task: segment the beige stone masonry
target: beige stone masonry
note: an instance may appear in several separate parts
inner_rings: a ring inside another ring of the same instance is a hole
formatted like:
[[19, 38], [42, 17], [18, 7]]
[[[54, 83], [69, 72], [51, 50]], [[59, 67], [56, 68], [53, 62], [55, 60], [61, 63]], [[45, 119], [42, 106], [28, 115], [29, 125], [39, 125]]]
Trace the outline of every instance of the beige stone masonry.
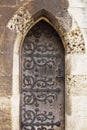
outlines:
[[85, 49], [84, 40], [79, 27], [75, 28], [74, 30], [70, 30], [72, 31], [65, 34], [64, 35], [64, 39], [63, 39], [66, 43], [65, 44], [66, 52], [69, 53], [85, 53]]
[[[71, 112], [70, 114], [66, 113], [65, 118], [66, 116], [66, 127], [67, 129], [65, 130], [87, 130], [87, 95], [83, 96], [85, 95], [78, 96], [72, 95], [74, 96], [70, 96], [70, 100]], [[70, 109], [70, 108], [66, 108], [68, 112]]]
[[65, 71], [67, 71], [65, 73], [69, 75], [84, 75], [82, 76], [87, 75], [87, 55], [85, 54], [69, 54], [65, 56], [65, 61], [66, 63], [65, 66], [66, 64], [65, 69], [66, 67]]
[[72, 7], [69, 9], [70, 15], [71, 13], [76, 20], [77, 22], [78, 20], [78, 25], [82, 28], [86, 28], [87, 26], [87, 8], [83, 7], [85, 8], [81, 7], [83, 8], [79, 7]]
[[86, 96], [87, 94], [87, 75], [66, 75], [66, 81], [65, 79], [66, 83], [65, 81], [66, 85], [66, 95], [71, 96], [69, 95], [73, 95], [77, 96], [82, 95]]
[[11, 114], [12, 126], [11, 130], [20, 130], [20, 95], [18, 94], [14, 95], [13, 95], [11, 99]]
[[68, 0], [70, 5], [70, 7], [87, 7], [87, 0]]
[[25, 34], [26, 31], [29, 27], [30, 22], [32, 25], [34, 23], [32, 18], [31, 17], [31, 16], [27, 10], [22, 7], [16, 12], [16, 13], [13, 17], [9, 22], [7, 26], [12, 30], [15, 30], [16, 32], [20, 32], [24, 34]]
[[85, 42], [86, 50], [87, 52], [87, 38], [86, 34], [87, 26], [87, 0], [69, 0], [69, 9], [68, 10], [71, 15], [75, 18], [78, 23], [78, 24], [81, 29], [81, 31], [83, 35]]
[[[87, 28], [81, 28], [81, 31], [83, 35], [86, 48], [86, 53], [87, 51]], [[87, 27], [87, 26], [86, 25], [86, 27]]]
[[0, 97], [0, 130], [12, 130], [11, 127], [11, 102], [10, 97]]
[[12, 80], [11, 82], [12, 77], [10, 76], [0, 76], [0, 95], [1, 97], [5, 96], [5, 97], [12, 94], [11, 91], [12, 89], [11, 84]]
[[19, 56], [20, 48], [19, 50], [20, 46], [20, 43], [23, 41], [21, 41], [23, 37], [21, 33], [20, 32], [17, 36], [17, 39], [15, 41], [14, 50], [13, 55], [14, 53], [13, 58], [13, 69], [12, 84], [12, 93], [11, 104], [11, 108], [12, 122], [12, 129], [10, 130], [20, 130], [20, 115], [19, 117], [20, 113], [20, 91], [19, 80], [20, 82], [19, 75]]

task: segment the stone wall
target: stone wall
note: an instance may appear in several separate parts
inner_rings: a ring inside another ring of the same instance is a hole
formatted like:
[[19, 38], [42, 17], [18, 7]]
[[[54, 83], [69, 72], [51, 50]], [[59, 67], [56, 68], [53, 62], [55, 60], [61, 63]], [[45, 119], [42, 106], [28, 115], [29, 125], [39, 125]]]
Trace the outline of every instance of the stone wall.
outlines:
[[87, 0], [69, 0], [69, 9], [70, 15], [72, 15], [78, 23], [79, 26], [83, 35], [85, 42], [86, 50], [86, 54], [82, 55], [68, 55], [66, 59], [67, 59], [67, 67], [66, 67], [68, 75], [66, 80], [68, 84], [67, 90], [70, 102], [71, 103], [70, 106], [68, 106], [69, 109], [71, 105], [71, 111], [69, 113], [67, 120], [67, 125], [69, 130], [86, 130], [87, 128], [87, 106], [87, 87], [87, 55]]
[[12, 49], [9, 42], [8, 35], [11, 35], [11, 39], [12, 37], [12, 36], [9, 32], [8, 28], [7, 30], [6, 27], [6, 26], [9, 20], [12, 16], [16, 10], [17, 6], [16, 5], [16, 1], [14, 0], [9, 0], [9, 2], [6, 0], [0, 0], [0, 130], [11, 130], [11, 99], [12, 91], [11, 93], [12, 89], [12, 58], [11, 51]]
[[[58, 32], [59, 33], [64, 45], [66, 52], [65, 58], [66, 62], [65, 68], [66, 72], [65, 77], [66, 77], [65, 82], [65, 89], [66, 93], [65, 102], [66, 107], [65, 114], [65, 130], [87, 130], [87, 106], [86, 108], [87, 102], [87, 61], [86, 63], [87, 56], [84, 44], [85, 44], [87, 48], [87, 12], [86, 14], [87, 6], [87, 1], [85, 0], [69, 0], [69, 2], [66, 0], [60, 0], [62, 1], [56, 0], [54, 1], [54, 0], [50, 0], [50, 4], [49, 9], [48, 6], [46, 5], [49, 5], [49, 0], [43, 0], [45, 8], [50, 10], [55, 17], [51, 18], [50, 14], [46, 13], [46, 17], [49, 15], [50, 22]], [[24, 38], [26, 33], [27, 33], [27, 29], [29, 30], [30, 24], [35, 24], [35, 19], [37, 19], [41, 13], [43, 14], [44, 12], [39, 12], [39, 13], [29, 24], [29, 20], [34, 13], [41, 9], [43, 9], [43, 4], [42, 0], [29, 0], [0, 0], [0, 130], [19, 130], [19, 115], [19, 100], [19, 67], [18, 69], [19, 61], [19, 49], [20, 43], [23, 39]], [[71, 15], [75, 18], [78, 23], [78, 25], [74, 20], [73, 22], [73, 18], [68, 15], [67, 16], [67, 11], [66, 11], [69, 6], [69, 11]], [[24, 9], [22, 13], [21, 18], [18, 18], [18, 14], [21, 14], [20, 11], [21, 6], [23, 10]], [[21, 27], [19, 28], [21, 19], [22, 20], [23, 20], [23, 26]], [[25, 12], [26, 16], [25, 15], [24, 14], [24, 10], [27, 10]], [[26, 23], [26, 17], [27, 15], [27, 19], [28, 21]], [[84, 36], [85, 41], [84, 43], [83, 37]], [[51, 1], [54, 3], [55, 4], [51, 4]], [[24, 28], [22, 27], [24, 26], [28, 28]], [[58, 19], [57, 21], [56, 23], [56, 19]], [[15, 29], [13, 28], [16, 27]], [[81, 33], [82, 30], [82, 35]]]
[[71, 15], [75, 18], [78, 23], [79, 27], [80, 26], [82, 33], [83, 34], [86, 45], [86, 50], [87, 48], [87, 0], [69, 0], [69, 9], [68, 9]]

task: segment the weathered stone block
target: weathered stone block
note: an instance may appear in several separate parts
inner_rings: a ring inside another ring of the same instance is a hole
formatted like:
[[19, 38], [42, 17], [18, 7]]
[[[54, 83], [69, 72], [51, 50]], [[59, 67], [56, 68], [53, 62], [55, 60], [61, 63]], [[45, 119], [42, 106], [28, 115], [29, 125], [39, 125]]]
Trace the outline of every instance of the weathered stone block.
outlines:
[[[16, 10], [16, 8], [4, 7], [0, 7], [0, 26], [5, 26], [8, 22], [9, 20], [12, 16]], [[8, 3], [9, 3], [9, 2], [8, 1]]]
[[65, 59], [66, 65], [66, 72], [65, 73], [69, 75], [72, 75], [70, 74], [75, 75], [87, 75], [87, 55], [85, 54], [81, 55], [83, 54], [73, 54], [75, 55], [71, 54], [67, 54], [69, 55], [66, 55]]
[[[17, 1], [17, 3], [19, 6], [23, 4], [24, 3], [25, 4], [29, 1], [29, 2], [34, 0], [18, 0]], [[62, 0], [60, 1], [62, 5], [63, 6], [65, 7], [63, 8], [67, 8], [69, 4], [67, 0]], [[42, 4], [43, 6], [42, 2], [42, 0], [39, 4], [39, 5]], [[59, 0], [55, 0], [57, 1]], [[50, 3], [52, 3], [51, 1]], [[39, 1], [40, 0], [38, 0], [38, 1]], [[47, 0], [46, 1], [47, 3]], [[36, 1], [34, 1], [34, 2], [35, 2]], [[55, 1], [54, 0], [54, 2], [55, 2]]]
[[12, 56], [9, 54], [0, 54], [0, 76], [11, 76], [12, 74]]
[[12, 94], [12, 77], [10, 76], [0, 76], [0, 96], [8, 96]]
[[69, 0], [69, 3], [71, 7], [82, 7], [86, 6], [87, 8], [87, 1], [85, 0]]
[[64, 35], [64, 39], [62, 40], [66, 41], [65, 46], [66, 53], [76, 54], [80, 53], [79, 54], [85, 53], [85, 49], [84, 40], [81, 32], [79, 27], [77, 27], [77, 28], [69, 32]]
[[87, 20], [86, 16], [87, 18], [86, 13], [86, 9], [84, 8], [78, 8], [74, 7], [69, 9], [70, 14], [72, 14], [72, 15], [76, 20], [77, 21], [79, 26], [82, 28], [83, 28], [87, 27]]
[[87, 51], [87, 28], [82, 28], [81, 30], [84, 38], [86, 49], [86, 53]]
[[[15, 0], [17, 1], [17, 5], [21, 6], [23, 3], [27, 2], [27, 0]], [[28, 0], [31, 1], [33, 0]]]
[[[19, 130], [20, 128], [20, 95], [13, 95], [11, 99], [11, 101], [12, 105], [11, 103], [12, 108], [11, 110], [12, 112], [12, 130]], [[15, 106], [15, 104], [16, 104], [16, 105]]]
[[69, 97], [69, 95], [74, 95], [78, 96], [83, 95], [87, 95], [87, 75], [66, 75], [66, 81], [65, 79], [66, 83], [66, 93]]
[[11, 102], [9, 98], [1, 97], [0, 98], [0, 130], [11, 130]]
[[16, 30], [14, 31], [20, 32], [24, 34], [27, 30], [29, 28], [29, 24], [32, 23], [33, 25], [34, 22], [32, 18], [31, 17], [31, 16], [28, 11], [23, 8], [20, 8], [18, 12], [16, 12], [18, 13], [13, 16], [15, 17], [11, 17], [13, 18], [9, 21], [8, 26], [11, 30]]
[[65, 127], [68, 129], [66, 130], [86, 130], [87, 128], [87, 96], [85, 95], [86, 96], [82, 95], [78, 95], [80, 96], [76, 95], [77, 96], [74, 95], [75, 96], [70, 95], [70, 99], [71, 105], [70, 103], [71, 109], [71, 115], [68, 115], [66, 112], [66, 118], [65, 116], [66, 120], [67, 118], [66, 125]]
[[4, 28], [2, 27], [0, 27], [0, 41], [1, 41], [3, 30], [4, 32]]
[[6, 0], [0, 0], [0, 6], [5, 5], [5, 6], [9, 6], [10, 5], [11, 6], [16, 5], [16, 0], [8, 0], [10, 1]]
[[7, 54], [7, 53], [11, 55], [12, 57], [14, 43], [16, 39], [16, 33], [11, 31], [10, 29], [6, 28], [5, 29], [2, 33], [0, 41], [0, 53], [2, 53]]

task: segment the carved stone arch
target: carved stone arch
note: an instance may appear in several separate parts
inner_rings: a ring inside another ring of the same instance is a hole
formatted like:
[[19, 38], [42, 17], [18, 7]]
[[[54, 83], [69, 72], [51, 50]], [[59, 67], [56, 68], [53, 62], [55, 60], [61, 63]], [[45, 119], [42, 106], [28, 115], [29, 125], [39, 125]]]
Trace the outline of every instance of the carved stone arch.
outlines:
[[[25, 36], [32, 26], [34, 26], [36, 23], [42, 19], [44, 20], [53, 26], [53, 28], [57, 31], [60, 36], [62, 41], [65, 48], [65, 52], [68, 53], [85, 53], [85, 45], [83, 37], [80, 29], [76, 21], [69, 15], [68, 11], [64, 12], [61, 13], [64, 13], [62, 17], [54, 15], [53, 12], [48, 12], [50, 11], [45, 9], [41, 9], [39, 10], [34, 12], [34, 15], [32, 11], [31, 14], [25, 7], [21, 7], [14, 15], [10, 21], [9, 22], [7, 26], [12, 30], [22, 34], [22, 37], [26, 37]], [[79, 43], [78, 41], [79, 39]]]
[[[13, 53], [13, 71], [12, 91], [12, 130], [20, 130], [20, 126], [19, 124], [20, 120], [19, 115], [20, 112], [19, 108], [20, 104], [20, 99], [19, 80], [19, 59], [19, 49], [22, 44], [25, 37], [27, 33], [38, 21], [43, 20], [44, 20], [53, 26], [53, 28], [57, 31], [60, 36], [62, 41], [65, 48], [65, 56], [67, 56], [67, 54], [84, 54], [85, 52], [85, 45], [83, 37], [80, 29], [76, 21], [69, 15], [68, 11], [63, 11], [58, 14], [56, 13], [59, 11], [57, 7], [55, 9], [55, 4], [54, 7], [55, 11], [52, 12], [51, 10], [44, 7], [44, 3], [42, 7], [39, 7], [37, 6], [34, 11], [27, 7], [31, 6], [30, 2], [28, 2], [28, 4], [18, 9], [18, 10], [10, 20], [7, 26], [14, 34], [16, 31], [17, 35], [16, 39], [13, 40], [16, 41], [12, 44], [14, 44]], [[65, 81], [66, 83], [65, 87], [66, 99], [65, 104], [67, 108], [68, 106], [68, 112], [66, 108], [66, 110], [65, 114], [71, 114], [71, 109], [70, 100], [68, 95], [69, 89], [67, 83], [67, 77], [65, 77]], [[67, 123], [67, 116], [65, 119], [66, 125]], [[67, 129], [67, 126], [65, 126], [65, 129]], [[65, 66], [66, 68], [66, 64], [65, 62]], [[68, 100], [68, 104], [67, 102]], [[15, 104], [16, 102], [16, 106]], [[69, 84], [69, 81], [68, 82]]]

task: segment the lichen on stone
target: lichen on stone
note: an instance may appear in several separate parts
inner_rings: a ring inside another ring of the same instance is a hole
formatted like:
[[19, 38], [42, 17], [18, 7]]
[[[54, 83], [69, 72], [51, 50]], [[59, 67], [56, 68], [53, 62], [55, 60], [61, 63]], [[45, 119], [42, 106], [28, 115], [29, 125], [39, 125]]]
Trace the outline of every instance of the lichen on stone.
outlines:
[[64, 41], [66, 41], [66, 44], [65, 42], [66, 45], [65, 44], [66, 47], [66, 52], [69, 53], [85, 53], [85, 46], [83, 37], [79, 28], [79, 27], [71, 31], [64, 35]]
[[7, 26], [12, 30], [15, 30], [16, 32], [20, 32], [24, 34], [29, 27], [31, 23], [32, 25], [33, 21], [33, 18], [32, 20], [31, 16], [28, 11], [23, 8], [20, 8], [12, 18], [9, 22]]

